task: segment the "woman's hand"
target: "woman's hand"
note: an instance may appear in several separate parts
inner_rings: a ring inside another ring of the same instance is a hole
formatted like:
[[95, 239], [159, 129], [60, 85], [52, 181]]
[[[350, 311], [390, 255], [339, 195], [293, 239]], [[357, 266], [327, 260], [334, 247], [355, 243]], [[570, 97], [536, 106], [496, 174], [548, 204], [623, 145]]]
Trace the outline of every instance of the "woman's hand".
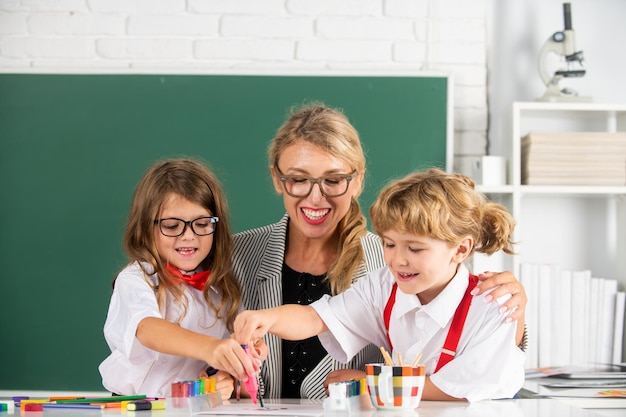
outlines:
[[479, 281], [477, 287], [472, 290], [471, 295], [479, 295], [492, 288], [497, 287], [489, 294], [484, 297], [485, 302], [490, 302], [497, 299], [502, 296], [509, 294], [512, 296], [499, 308], [502, 314], [508, 314], [506, 320], [509, 322], [517, 320], [516, 341], [517, 345], [523, 344], [525, 332], [525, 308], [528, 301], [524, 287], [515, 277], [511, 272], [506, 271], [501, 273], [488, 272], [478, 275]]
[[477, 287], [472, 290], [471, 294], [476, 296], [481, 294], [490, 289], [496, 287], [493, 291], [484, 298], [486, 302], [490, 302], [508, 294], [512, 295], [501, 307], [501, 313], [508, 313], [507, 317], [507, 321], [522, 320], [523, 322], [526, 305], [528, 301], [524, 287], [515, 277], [511, 272], [506, 271], [501, 273], [487, 272], [478, 275], [479, 281]]

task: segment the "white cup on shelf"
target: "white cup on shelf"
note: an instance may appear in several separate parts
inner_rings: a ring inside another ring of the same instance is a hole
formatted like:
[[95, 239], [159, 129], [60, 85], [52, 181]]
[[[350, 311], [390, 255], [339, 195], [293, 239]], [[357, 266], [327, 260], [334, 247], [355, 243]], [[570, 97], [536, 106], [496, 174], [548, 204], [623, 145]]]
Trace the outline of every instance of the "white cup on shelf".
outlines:
[[485, 155], [473, 161], [472, 168], [472, 177], [477, 184], [494, 186], [501, 185], [506, 185], [507, 181], [506, 174], [507, 162], [506, 157], [489, 155]]

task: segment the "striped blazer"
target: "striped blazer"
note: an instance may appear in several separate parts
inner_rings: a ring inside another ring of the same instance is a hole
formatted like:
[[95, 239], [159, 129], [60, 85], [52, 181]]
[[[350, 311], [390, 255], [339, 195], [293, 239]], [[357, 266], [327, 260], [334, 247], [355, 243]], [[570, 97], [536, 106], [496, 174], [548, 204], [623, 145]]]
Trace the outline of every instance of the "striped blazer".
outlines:
[[[235, 234], [234, 239], [234, 271], [242, 286], [242, 300], [245, 308], [252, 310], [270, 308], [282, 305], [282, 269], [284, 258], [288, 220], [287, 214], [277, 223]], [[365, 363], [382, 362], [379, 348], [373, 345], [369, 345], [355, 356], [351, 361], [345, 364], [337, 361], [326, 355], [303, 381], [300, 392], [301, 398], [320, 399], [326, 396], [323, 383], [328, 373], [338, 369], [364, 369]], [[265, 338], [268, 349], [268, 357], [261, 368], [261, 375], [264, 386], [264, 397], [269, 398], [280, 398], [282, 383], [282, 344], [278, 337], [268, 334]], [[367, 272], [378, 269], [384, 266], [382, 245], [379, 237], [369, 231], [361, 240], [365, 255], [366, 261], [358, 270], [353, 282], [364, 276]]]

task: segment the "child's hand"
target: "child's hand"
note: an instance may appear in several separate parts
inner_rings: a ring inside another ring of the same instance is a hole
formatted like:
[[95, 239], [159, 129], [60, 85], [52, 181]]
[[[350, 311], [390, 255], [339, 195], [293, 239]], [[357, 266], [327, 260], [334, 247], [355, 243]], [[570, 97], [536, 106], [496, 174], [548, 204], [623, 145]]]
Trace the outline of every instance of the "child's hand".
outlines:
[[236, 318], [234, 322], [234, 330], [233, 337], [241, 344], [249, 344], [252, 340], [262, 341], [262, 337], [267, 333], [273, 323], [269, 310], [258, 311], [260, 310], [252, 311], [248, 310], [240, 313]]
[[209, 366], [208, 370], [211, 370], [210, 375], [205, 368], [199, 374], [199, 378], [204, 378], [211, 377], [215, 379], [215, 392], [219, 393], [223, 401], [227, 401], [231, 396], [234, 390], [234, 386], [236, 381], [233, 376], [228, 373], [224, 371], [219, 371]]
[[253, 352], [253, 357], [257, 358], [258, 359], [262, 362], [263, 361], [267, 358], [268, 353], [267, 346], [263, 339], [259, 339], [254, 342], [253, 346], [254, 348], [252, 352]]
[[232, 396], [234, 389], [235, 382], [235, 378], [227, 372], [223, 371], [219, 371], [213, 376], [216, 380], [216, 392], [220, 393], [222, 401], [226, 401]]
[[355, 380], [359, 380], [366, 377], [366, 373], [362, 371], [355, 369], [339, 369], [330, 372], [327, 376], [323, 384], [327, 394], [328, 394], [328, 386], [333, 383], [348, 381], [353, 379]]
[[[259, 370], [262, 362], [267, 358], [267, 346], [262, 338], [253, 342], [247, 343], [242, 343], [242, 345], [247, 345], [249, 348], [250, 357], [254, 363], [257, 370]], [[234, 333], [230, 336], [235, 340]], [[252, 346], [252, 348], [249, 347]]]
[[228, 339], [217, 339], [212, 343], [207, 345], [207, 352], [204, 360], [213, 367], [219, 370], [225, 371], [237, 379], [246, 381], [249, 375], [253, 375], [257, 372], [259, 368], [258, 364], [251, 362], [240, 343], [231, 338]]

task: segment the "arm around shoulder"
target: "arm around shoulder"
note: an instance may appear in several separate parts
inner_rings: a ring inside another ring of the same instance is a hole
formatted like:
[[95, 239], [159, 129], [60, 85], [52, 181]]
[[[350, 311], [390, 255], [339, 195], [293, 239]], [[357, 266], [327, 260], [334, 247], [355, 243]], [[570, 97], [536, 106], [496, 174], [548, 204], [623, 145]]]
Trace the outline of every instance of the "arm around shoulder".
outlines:
[[517, 321], [516, 343], [522, 348], [525, 336], [525, 310], [528, 299], [524, 287], [511, 272], [505, 271], [500, 273], [488, 272], [483, 273], [478, 276], [480, 280], [478, 285], [471, 294], [479, 296], [489, 290], [493, 289], [490, 293], [485, 296], [485, 302], [491, 302], [507, 295], [511, 295], [500, 308], [502, 313], [507, 313], [507, 320], [513, 321]]

